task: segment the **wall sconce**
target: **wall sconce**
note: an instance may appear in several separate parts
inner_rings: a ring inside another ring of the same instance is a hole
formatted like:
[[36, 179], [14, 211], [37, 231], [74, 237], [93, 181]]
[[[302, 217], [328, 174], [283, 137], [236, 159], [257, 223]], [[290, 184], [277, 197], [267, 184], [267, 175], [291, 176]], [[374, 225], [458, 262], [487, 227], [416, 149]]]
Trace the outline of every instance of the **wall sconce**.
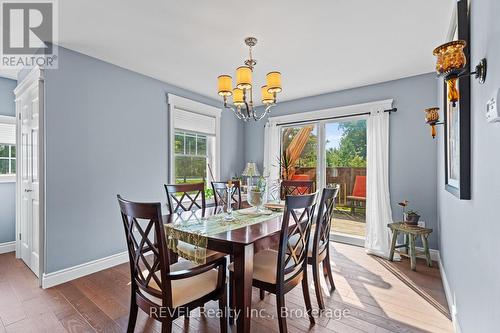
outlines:
[[433, 139], [435, 138], [436, 134], [436, 130], [435, 126], [443, 124], [444, 123], [439, 121], [439, 108], [437, 107], [431, 107], [433, 108], [428, 108], [423, 111], [427, 114], [425, 114], [425, 120], [427, 124], [431, 126], [431, 134]]
[[466, 57], [464, 53], [464, 49], [467, 44], [463, 39], [446, 43], [434, 49], [433, 54], [437, 57], [436, 70], [439, 76], [443, 76], [448, 85], [448, 101], [453, 103], [453, 107], [460, 98], [456, 83], [458, 78], [473, 75], [482, 84], [485, 82], [487, 70], [487, 63], [484, 57], [475, 68], [475, 72], [471, 72], [467, 66]]

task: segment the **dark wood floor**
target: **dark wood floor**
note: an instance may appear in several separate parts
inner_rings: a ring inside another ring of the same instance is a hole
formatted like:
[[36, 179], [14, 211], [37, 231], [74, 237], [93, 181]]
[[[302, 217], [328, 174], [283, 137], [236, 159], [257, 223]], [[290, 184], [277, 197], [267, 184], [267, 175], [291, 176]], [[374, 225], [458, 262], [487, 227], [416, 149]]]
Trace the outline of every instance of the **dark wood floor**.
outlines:
[[[125, 332], [128, 318], [129, 294], [129, 277], [128, 264], [121, 265], [45, 290], [40, 289], [34, 276], [21, 261], [15, 259], [13, 253], [0, 255], [0, 332]], [[449, 319], [372, 257], [365, 254], [362, 248], [332, 243], [332, 263], [337, 290], [333, 295], [325, 299], [328, 308], [340, 311], [347, 310], [346, 315], [339, 320], [332, 318], [318, 318], [315, 326], [310, 329], [307, 317], [288, 320], [289, 332], [377, 332], [453, 332], [452, 325]], [[263, 302], [259, 300], [258, 292], [254, 290], [253, 307], [270, 316], [252, 320], [252, 332], [278, 332], [277, 322], [271, 318], [275, 313], [275, 297], [268, 294]], [[201, 317], [195, 313], [188, 321], [181, 317], [175, 321], [174, 332], [219, 332], [218, 320]], [[159, 324], [140, 313], [135, 332], [159, 332]], [[304, 308], [301, 290], [297, 288], [285, 297], [289, 308], [300, 309]], [[438, 294], [443, 292], [439, 280], [421, 278], [419, 283], [425, 288], [434, 290]], [[440, 277], [438, 268], [426, 269], [423, 262], [419, 262], [417, 267], [422, 273]], [[399, 266], [401, 271], [409, 271], [409, 263], [402, 262]], [[314, 306], [317, 310], [313, 287], [311, 283], [311, 294]], [[206, 308], [217, 308], [216, 304], [209, 303]]]

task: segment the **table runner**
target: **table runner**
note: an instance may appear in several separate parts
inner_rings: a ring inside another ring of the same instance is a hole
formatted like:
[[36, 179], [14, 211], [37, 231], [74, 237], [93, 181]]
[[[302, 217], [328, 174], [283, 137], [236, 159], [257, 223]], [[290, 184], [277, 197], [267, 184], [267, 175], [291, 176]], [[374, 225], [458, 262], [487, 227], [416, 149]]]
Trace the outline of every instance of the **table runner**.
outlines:
[[[168, 248], [182, 257], [198, 264], [204, 264], [206, 260], [208, 237], [217, 234], [241, 228], [262, 222], [278, 216], [282, 216], [283, 212], [274, 211], [269, 214], [255, 216], [244, 214], [245, 211], [255, 210], [255, 208], [248, 208], [246, 209], [233, 211], [234, 221], [226, 221], [224, 218], [227, 213], [222, 213], [201, 219], [194, 211], [189, 216], [181, 215], [176, 215], [171, 223], [164, 224]], [[190, 244], [194, 246], [185, 246], [179, 242]]]

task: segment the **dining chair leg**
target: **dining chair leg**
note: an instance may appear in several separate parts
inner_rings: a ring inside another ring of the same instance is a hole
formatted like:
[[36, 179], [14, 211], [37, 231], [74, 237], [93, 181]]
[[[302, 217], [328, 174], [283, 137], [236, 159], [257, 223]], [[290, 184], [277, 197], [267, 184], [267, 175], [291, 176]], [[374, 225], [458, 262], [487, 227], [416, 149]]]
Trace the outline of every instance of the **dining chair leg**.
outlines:
[[227, 313], [227, 294], [225, 291], [224, 293], [219, 300], [219, 310], [221, 311], [220, 322], [220, 332], [223, 333], [227, 333], [228, 329], [228, 325], [227, 322], [228, 318]]
[[279, 291], [276, 295], [277, 311], [277, 315], [279, 327], [279, 332], [282, 333], [287, 333], [287, 331], [286, 316], [282, 315], [286, 309], [285, 304], [284, 293]]
[[233, 324], [234, 323], [235, 305], [235, 291], [234, 276], [232, 272], [230, 270], [229, 275], [229, 324]]
[[172, 321], [164, 321], [163, 323], [162, 321], [161, 333], [171, 333], [172, 329]]
[[322, 264], [323, 266], [323, 270], [325, 278], [325, 280], [327, 276], [330, 283], [330, 287], [331, 285], [330, 291], [332, 292], [336, 289], [333, 277], [330, 260], [329, 254], [329, 250]]
[[316, 296], [318, 305], [321, 310], [324, 310], [325, 308], [324, 302], [322, 294], [320, 277], [319, 266], [320, 263], [315, 260], [314, 260], [312, 264], [313, 279], [314, 283]]
[[[309, 318], [310, 324], [314, 326], [315, 322], [312, 312], [312, 306], [309, 291], [308, 285], [307, 270], [307, 262], [304, 269], [304, 272], [302, 282], [302, 287], [304, 300], [306, 308]], [[319, 292], [321, 293], [321, 289]]]
[[265, 291], [262, 289], [260, 289], [260, 300], [264, 300], [265, 296]]
[[130, 307], [128, 325], [127, 332], [129, 333], [133, 333], [135, 329], [136, 322], [138, 313], [138, 306], [136, 302], [135, 291], [132, 290], [131, 302]]

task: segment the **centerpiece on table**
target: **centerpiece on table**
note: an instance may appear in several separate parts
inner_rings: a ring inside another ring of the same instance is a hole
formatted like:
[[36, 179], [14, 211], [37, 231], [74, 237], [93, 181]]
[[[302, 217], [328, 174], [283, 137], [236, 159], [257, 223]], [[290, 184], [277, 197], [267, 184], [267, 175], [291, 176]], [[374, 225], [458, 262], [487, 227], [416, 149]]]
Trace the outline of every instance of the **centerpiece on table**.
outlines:
[[248, 187], [248, 203], [253, 207], [255, 207], [255, 212], [260, 213], [262, 212], [262, 207], [264, 203], [265, 199], [266, 191], [266, 182], [265, 178], [261, 176], [257, 180], [255, 184]]

